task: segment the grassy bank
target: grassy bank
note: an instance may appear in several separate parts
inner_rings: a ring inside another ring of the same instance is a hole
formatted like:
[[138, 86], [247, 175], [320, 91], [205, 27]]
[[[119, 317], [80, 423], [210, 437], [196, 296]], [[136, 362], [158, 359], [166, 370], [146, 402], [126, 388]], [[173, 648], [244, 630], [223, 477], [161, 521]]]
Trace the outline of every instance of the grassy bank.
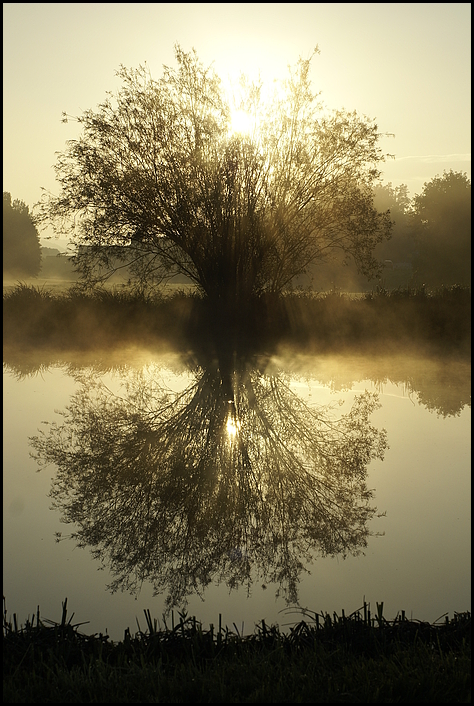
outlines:
[[[466, 287], [450, 287], [429, 293], [424, 289], [378, 290], [357, 299], [336, 293], [316, 294], [290, 294], [277, 298], [260, 298], [251, 309], [251, 315], [245, 314], [239, 323], [243, 335], [268, 350], [280, 344], [318, 352], [372, 351], [382, 349], [386, 352], [417, 348], [440, 353], [458, 351], [466, 355], [470, 350], [471, 291]], [[205, 343], [210, 336], [230, 325], [225, 311], [220, 316], [194, 293], [179, 290], [169, 295], [158, 293], [148, 296], [122, 291], [102, 290], [86, 295], [73, 288], [61, 293], [33, 286], [19, 285], [3, 293], [3, 321], [4, 345], [28, 348], [46, 347], [64, 350], [110, 349], [134, 344], [158, 348], [165, 346], [184, 349]]]
[[300, 346], [324, 351], [365, 350], [383, 349], [387, 352], [417, 348], [435, 352], [453, 351], [457, 349], [462, 353], [470, 348], [471, 288], [456, 286], [430, 292], [423, 288], [411, 288], [392, 290], [378, 289], [358, 299], [336, 293], [330, 293], [320, 297], [312, 297], [305, 295], [289, 297], [286, 307], [290, 324], [288, 340]]
[[403, 613], [390, 622], [383, 617], [383, 604], [379, 604], [373, 617], [367, 604], [350, 616], [307, 613], [287, 631], [260, 623], [252, 635], [240, 636], [235, 625], [230, 629], [219, 624], [206, 630], [196, 619], [182, 615], [163, 629], [158, 629], [156, 621], [145, 610], [146, 628], [133, 635], [127, 629], [121, 642], [113, 643], [103, 634], [87, 636], [68, 618], [65, 600], [61, 622], [41, 620], [39, 612], [20, 627], [15, 617], [8, 619], [5, 610], [3, 627], [4, 703], [315, 703], [470, 703], [470, 613], [458, 614], [432, 625], [407, 619]]
[[49, 289], [19, 284], [13, 289], [3, 293], [3, 325], [4, 343], [8, 345], [21, 345], [25, 347], [46, 347], [61, 350], [89, 350], [97, 348], [108, 349], [139, 342], [143, 345], [156, 345], [165, 340], [172, 344], [180, 344], [194, 298], [180, 291], [168, 297], [158, 294], [153, 297], [106, 289], [89, 294], [81, 293], [73, 288], [58, 293]]

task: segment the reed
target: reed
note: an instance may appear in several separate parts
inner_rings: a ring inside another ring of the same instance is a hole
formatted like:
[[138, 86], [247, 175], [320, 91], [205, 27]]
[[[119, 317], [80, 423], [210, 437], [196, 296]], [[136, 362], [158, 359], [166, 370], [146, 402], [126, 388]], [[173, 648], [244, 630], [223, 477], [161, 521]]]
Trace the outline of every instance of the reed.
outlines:
[[129, 703], [233, 703], [302, 703], [470, 703], [470, 612], [455, 614], [450, 620], [447, 615], [432, 624], [407, 618], [403, 610], [392, 621], [383, 617], [383, 603], [378, 603], [373, 615], [367, 602], [349, 616], [298, 610], [285, 612], [286, 631], [261, 621], [250, 636], [225, 626], [219, 614], [217, 625], [205, 629], [199, 621], [185, 612], [171, 615], [171, 625], [160, 629], [157, 620], [145, 609], [145, 631], [139, 627], [134, 635], [126, 628], [123, 640], [115, 643], [101, 633], [87, 636], [67, 616], [67, 603], [65, 599], [60, 622], [42, 619], [39, 610], [20, 627], [16, 614], [8, 619], [5, 606], [3, 625], [4, 701], [12, 703], [89, 703], [106, 702]]

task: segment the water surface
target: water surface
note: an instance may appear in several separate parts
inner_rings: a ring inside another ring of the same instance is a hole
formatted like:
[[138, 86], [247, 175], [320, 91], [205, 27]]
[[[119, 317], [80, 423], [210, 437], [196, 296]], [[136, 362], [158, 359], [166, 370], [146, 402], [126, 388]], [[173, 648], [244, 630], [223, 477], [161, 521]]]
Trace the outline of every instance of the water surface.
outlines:
[[[130, 351], [111, 359], [69, 360], [10, 358], [4, 366], [4, 590], [8, 609], [22, 620], [40, 605], [43, 616], [58, 619], [65, 596], [78, 622], [89, 621], [87, 632], [107, 632], [118, 640], [127, 626], [134, 632], [145, 608], [160, 619], [169, 595], [204, 623], [235, 624], [249, 633], [260, 619], [284, 625], [299, 616], [280, 612], [295, 604], [317, 611], [357, 610], [364, 601], [384, 603], [385, 616], [391, 618], [402, 609], [417, 619], [434, 621], [443, 613], [470, 610], [470, 367], [467, 362], [398, 357], [370, 359], [360, 357], [287, 355], [224, 366], [177, 356]], [[39, 472], [30, 438], [50, 429], [43, 421], [63, 425], [60, 435], [50, 436], [41, 453], [55, 460]]]

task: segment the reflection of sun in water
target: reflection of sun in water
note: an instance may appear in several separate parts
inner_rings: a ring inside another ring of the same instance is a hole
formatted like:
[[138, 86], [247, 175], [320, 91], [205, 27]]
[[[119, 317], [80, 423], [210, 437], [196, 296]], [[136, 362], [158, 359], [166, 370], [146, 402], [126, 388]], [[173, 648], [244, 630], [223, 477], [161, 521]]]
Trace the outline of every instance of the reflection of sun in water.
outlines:
[[229, 416], [226, 427], [228, 435], [232, 438], [234, 438], [237, 433], [237, 432], [240, 427], [240, 423], [235, 421], [232, 417]]
[[228, 419], [227, 418], [226, 428], [228, 435], [230, 439], [234, 439], [241, 426], [240, 421], [236, 420], [232, 412], [229, 412]]

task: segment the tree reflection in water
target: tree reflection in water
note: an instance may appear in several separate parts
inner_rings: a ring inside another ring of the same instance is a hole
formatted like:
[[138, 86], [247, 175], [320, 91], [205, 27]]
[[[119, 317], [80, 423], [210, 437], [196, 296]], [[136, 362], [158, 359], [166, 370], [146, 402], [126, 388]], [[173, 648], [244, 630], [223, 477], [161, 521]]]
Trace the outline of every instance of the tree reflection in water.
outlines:
[[368, 419], [378, 404], [376, 395], [366, 392], [358, 397], [348, 413], [337, 418], [334, 407], [309, 406], [291, 390], [289, 380], [277, 372], [269, 374], [252, 359], [224, 357], [195, 366], [195, 381], [181, 393], [173, 395], [149, 372], [130, 373], [121, 396], [115, 395], [91, 374], [83, 374], [80, 387], [63, 414], [62, 424], [53, 423], [31, 440], [40, 468], [52, 462], [59, 468], [51, 490], [54, 508], [62, 512], [62, 521], [77, 525], [71, 536], [79, 546], [92, 548], [92, 554], [110, 569], [113, 579], [108, 589], [138, 592], [144, 581], [152, 583], [155, 594], [167, 592], [167, 608], [185, 605], [188, 595], [201, 593], [210, 582], [224, 582], [230, 589], [245, 585], [249, 592], [253, 582], [275, 583], [288, 602], [297, 603], [299, 579], [315, 556], [360, 554], [370, 537], [369, 522], [376, 513], [366, 481], [369, 460], [382, 459], [387, 446], [385, 430], [377, 430]]

